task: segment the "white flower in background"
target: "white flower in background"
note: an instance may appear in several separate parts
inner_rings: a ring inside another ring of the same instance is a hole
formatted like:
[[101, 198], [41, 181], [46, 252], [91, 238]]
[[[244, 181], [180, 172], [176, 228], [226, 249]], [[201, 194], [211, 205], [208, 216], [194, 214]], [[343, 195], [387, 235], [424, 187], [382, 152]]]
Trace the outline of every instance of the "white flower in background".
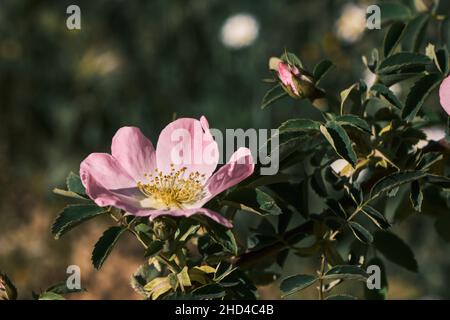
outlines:
[[226, 20], [222, 27], [221, 32], [221, 40], [224, 45], [233, 49], [239, 49], [251, 45], [255, 41], [258, 36], [259, 32], [259, 24], [255, 17], [249, 14], [240, 13], [231, 16]]
[[342, 170], [350, 164], [350, 163], [343, 159], [339, 159], [335, 161], [330, 165], [331, 167], [334, 172], [339, 174]]
[[427, 136], [426, 140], [421, 140], [417, 143], [416, 148], [420, 149], [424, 148], [428, 143], [430, 141], [439, 141], [445, 138], [446, 134], [445, 132], [445, 128], [440, 126], [430, 126], [432, 127], [424, 128], [421, 131]]
[[357, 41], [361, 38], [366, 27], [366, 11], [363, 7], [353, 4], [346, 4], [343, 8], [341, 15], [336, 23], [336, 34], [338, 38], [344, 41], [349, 43], [353, 43]]
[[[376, 77], [370, 70], [366, 69], [364, 73], [364, 81], [369, 89], [370, 88], [371, 88], [375, 82]], [[400, 84], [396, 84], [392, 86], [389, 89], [397, 96], [401, 95], [402, 91], [402, 88]]]

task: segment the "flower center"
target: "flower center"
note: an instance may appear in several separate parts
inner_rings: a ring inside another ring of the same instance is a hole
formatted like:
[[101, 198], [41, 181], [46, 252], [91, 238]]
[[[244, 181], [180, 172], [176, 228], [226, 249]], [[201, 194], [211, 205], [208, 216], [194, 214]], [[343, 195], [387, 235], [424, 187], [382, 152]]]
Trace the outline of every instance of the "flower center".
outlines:
[[192, 204], [200, 200], [205, 196], [204, 187], [204, 181], [205, 175], [198, 172], [198, 171], [189, 173], [188, 177], [185, 179], [185, 172], [187, 168], [184, 167], [176, 171], [173, 164], [171, 164], [171, 170], [169, 174], [164, 174], [156, 168], [154, 173], [143, 175], [150, 181], [146, 183], [138, 182], [137, 186], [142, 193], [160, 204], [162, 204], [167, 208], [182, 208], [186, 205]]

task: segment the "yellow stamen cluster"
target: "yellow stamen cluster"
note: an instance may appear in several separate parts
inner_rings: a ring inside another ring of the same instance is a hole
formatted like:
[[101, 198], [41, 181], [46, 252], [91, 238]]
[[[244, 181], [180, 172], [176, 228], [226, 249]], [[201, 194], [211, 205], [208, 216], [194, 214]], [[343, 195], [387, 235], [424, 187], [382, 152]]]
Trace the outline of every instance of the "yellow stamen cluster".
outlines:
[[172, 163], [171, 166], [170, 174], [165, 174], [156, 168], [154, 172], [155, 173], [143, 175], [148, 179], [148, 183], [138, 182], [137, 186], [144, 195], [162, 204], [168, 208], [183, 208], [183, 205], [192, 204], [200, 200], [205, 196], [204, 187], [204, 181], [205, 175], [198, 172], [191, 172], [186, 178], [185, 175], [187, 169], [186, 166], [176, 171]]

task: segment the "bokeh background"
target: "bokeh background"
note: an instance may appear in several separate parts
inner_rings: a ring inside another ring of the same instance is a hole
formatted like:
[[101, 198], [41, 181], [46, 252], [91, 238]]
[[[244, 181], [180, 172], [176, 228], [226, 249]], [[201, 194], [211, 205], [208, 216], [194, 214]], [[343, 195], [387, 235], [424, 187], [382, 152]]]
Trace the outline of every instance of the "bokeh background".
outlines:
[[[78, 171], [80, 161], [92, 151], [109, 151], [111, 138], [118, 128], [125, 125], [137, 125], [155, 142], [161, 129], [174, 117], [207, 117], [213, 128], [276, 128], [283, 120], [293, 116], [315, 116], [318, 112], [307, 103], [286, 101], [273, 108], [260, 110], [260, 102], [268, 87], [261, 80], [268, 77], [267, 62], [269, 57], [281, 54], [285, 48], [299, 55], [310, 68], [325, 57], [333, 60], [337, 67], [324, 84], [330, 90], [344, 89], [358, 79], [373, 80], [364, 70], [360, 55], [369, 53], [374, 46], [380, 46], [384, 30], [365, 30], [365, 9], [371, 1], [317, 0], [258, 0], [170, 0], [132, 1], [118, 0], [74, 1], [0, 0], [0, 269], [8, 273], [18, 287], [20, 299], [31, 298], [31, 290], [38, 291], [66, 278], [66, 267], [71, 264], [80, 265], [82, 272], [82, 283], [89, 291], [76, 298], [121, 299], [138, 297], [128, 285], [129, 277], [143, 261], [141, 249], [131, 238], [123, 238], [100, 272], [94, 271], [90, 261], [92, 246], [110, 222], [96, 219], [57, 241], [51, 237], [50, 228], [53, 219], [67, 201], [51, 193], [53, 186], [62, 186], [67, 172]], [[412, 246], [421, 269], [420, 274], [412, 274], [388, 263], [390, 289], [389, 298], [450, 298], [450, 247], [433, 232], [433, 221], [416, 216], [396, 228], [402, 238]], [[75, 3], [81, 7], [81, 30], [67, 30], [66, 25], [66, 7]], [[303, 270], [311, 273], [316, 262], [291, 257], [284, 271], [286, 275]], [[279, 298], [279, 292], [276, 284], [259, 288], [262, 298]], [[314, 291], [307, 290], [296, 298], [316, 298]], [[441, 12], [450, 12], [449, 1], [441, 1]]]

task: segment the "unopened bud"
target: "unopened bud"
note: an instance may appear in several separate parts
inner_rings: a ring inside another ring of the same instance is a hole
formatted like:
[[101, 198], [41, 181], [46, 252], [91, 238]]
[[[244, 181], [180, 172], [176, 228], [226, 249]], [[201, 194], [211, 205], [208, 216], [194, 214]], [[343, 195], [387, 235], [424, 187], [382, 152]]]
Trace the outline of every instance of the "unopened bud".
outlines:
[[280, 59], [276, 58], [272, 58], [269, 62], [269, 67], [276, 72], [279, 81], [284, 90], [292, 97], [296, 99], [300, 99], [307, 98], [311, 100], [318, 98], [320, 91], [316, 88], [314, 84], [313, 79], [306, 71], [299, 68]]
[[158, 239], [164, 241], [170, 239], [175, 232], [176, 228], [176, 222], [172, 219], [168, 217], [161, 217], [156, 219], [155, 219], [153, 223], [153, 229], [154, 233]]

